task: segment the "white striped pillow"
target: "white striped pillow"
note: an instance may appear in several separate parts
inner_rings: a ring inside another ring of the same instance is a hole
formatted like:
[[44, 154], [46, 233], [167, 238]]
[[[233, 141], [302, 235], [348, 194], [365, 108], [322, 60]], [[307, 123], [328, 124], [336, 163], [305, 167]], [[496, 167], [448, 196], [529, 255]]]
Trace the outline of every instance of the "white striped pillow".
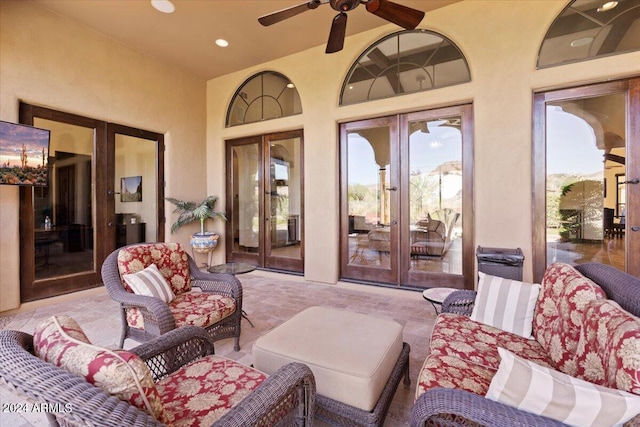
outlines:
[[158, 298], [167, 303], [171, 302], [175, 297], [175, 296], [165, 278], [160, 272], [155, 264], [151, 264], [146, 268], [136, 273], [128, 274], [123, 275], [123, 279], [133, 291], [134, 294], [149, 296]]
[[540, 285], [522, 282], [488, 275], [479, 271], [479, 280], [476, 298], [471, 315], [471, 319], [524, 337], [532, 340], [532, 325], [535, 307], [540, 289]]
[[488, 398], [528, 412], [551, 418], [572, 426], [621, 426], [640, 412], [640, 396], [622, 391], [597, 385], [536, 364], [521, 358], [503, 348], [499, 348], [499, 353], [502, 359], [497, 372], [493, 378], [486, 396]]

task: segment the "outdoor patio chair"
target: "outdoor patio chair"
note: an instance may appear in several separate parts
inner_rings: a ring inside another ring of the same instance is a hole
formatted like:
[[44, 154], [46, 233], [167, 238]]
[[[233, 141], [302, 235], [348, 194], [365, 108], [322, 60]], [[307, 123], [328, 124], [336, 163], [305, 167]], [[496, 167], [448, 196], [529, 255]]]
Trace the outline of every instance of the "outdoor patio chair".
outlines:
[[126, 246], [115, 250], [106, 259], [102, 267], [102, 279], [111, 298], [119, 303], [122, 322], [120, 349], [128, 337], [141, 343], [181, 326], [189, 325], [200, 326], [207, 330], [212, 341], [233, 337], [235, 341], [234, 349], [238, 352], [241, 329], [242, 301], [242, 287], [238, 279], [229, 274], [214, 274], [201, 271], [192, 257], [188, 255], [178, 243], [145, 243]]
[[129, 351], [119, 350], [111, 351], [91, 345], [75, 322], [67, 316], [50, 317], [37, 328], [33, 336], [24, 332], [7, 330], [0, 331], [0, 382], [24, 398], [24, 406], [45, 413], [51, 425], [96, 426], [143, 426], [186, 425], [238, 427], [243, 426], [311, 426], [314, 417], [315, 381], [310, 369], [301, 363], [290, 363], [269, 376], [248, 366], [214, 355], [213, 343], [204, 329], [191, 325], [170, 331]]

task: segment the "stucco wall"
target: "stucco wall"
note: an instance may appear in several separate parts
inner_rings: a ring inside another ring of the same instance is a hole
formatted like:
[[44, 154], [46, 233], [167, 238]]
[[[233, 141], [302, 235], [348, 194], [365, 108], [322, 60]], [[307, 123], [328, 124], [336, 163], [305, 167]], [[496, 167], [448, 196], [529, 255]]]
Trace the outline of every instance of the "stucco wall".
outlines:
[[[188, 74], [120, 44], [94, 31], [53, 13], [31, 2], [3, 0], [0, 4], [0, 120], [18, 122], [18, 104], [20, 100], [34, 104], [165, 134], [165, 160], [166, 194], [185, 199], [203, 199], [206, 195], [206, 186], [202, 178], [206, 175], [206, 163], [202, 154], [206, 149], [206, 82], [201, 78]], [[19, 306], [19, 244], [18, 225], [19, 193], [16, 187], [0, 186], [0, 293], [0, 312]], [[188, 244], [188, 229], [181, 230], [179, 234], [169, 235], [172, 206], [167, 206], [166, 239]]]
[[[347, 38], [344, 51], [326, 56], [323, 46], [209, 81], [207, 91], [208, 180], [210, 193], [224, 194], [224, 140], [286, 129], [303, 128], [305, 137], [305, 212], [306, 216], [305, 279], [330, 283], [337, 281], [339, 260], [338, 123], [363, 118], [472, 102], [474, 106], [475, 240], [476, 245], [495, 247], [521, 247], [525, 255], [524, 275], [529, 281], [532, 277], [531, 182], [532, 93], [543, 89], [566, 87], [640, 74], [640, 52], [536, 71], [535, 66], [539, 48], [546, 31], [567, 2], [563, 0], [504, 1], [468, 0], [428, 13], [419, 27], [444, 34], [461, 49], [471, 67], [472, 81], [466, 84], [344, 107], [338, 107], [341, 84], [350, 66], [369, 45], [385, 35], [398, 31], [398, 27], [391, 25]], [[301, 94], [303, 115], [225, 129], [223, 119], [229, 100], [239, 85], [253, 73], [274, 69], [290, 78]]]

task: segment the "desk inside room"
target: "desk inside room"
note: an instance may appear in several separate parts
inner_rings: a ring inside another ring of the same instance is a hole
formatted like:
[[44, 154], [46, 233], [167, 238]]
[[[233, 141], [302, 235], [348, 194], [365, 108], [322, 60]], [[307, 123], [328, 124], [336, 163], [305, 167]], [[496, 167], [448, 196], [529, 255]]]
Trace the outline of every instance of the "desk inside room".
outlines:
[[131, 244], [144, 242], [146, 239], [146, 223], [138, 223], [134, 224], [116, 224], [116, 246], [117, 248]]

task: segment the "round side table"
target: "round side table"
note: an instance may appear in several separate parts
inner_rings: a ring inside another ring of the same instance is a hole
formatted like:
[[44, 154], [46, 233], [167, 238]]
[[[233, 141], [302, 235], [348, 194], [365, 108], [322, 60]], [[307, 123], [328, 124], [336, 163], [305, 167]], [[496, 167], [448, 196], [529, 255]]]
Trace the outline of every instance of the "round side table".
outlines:
[[438, 307], [440, 307], [447, 296], [448, 296], [453, 292], [459, 289], [451, 288], [439, 287], [437, 288], [430, 288], [423, 291], [423, 298], [431, 303], [437, 315], [440, 313]]

